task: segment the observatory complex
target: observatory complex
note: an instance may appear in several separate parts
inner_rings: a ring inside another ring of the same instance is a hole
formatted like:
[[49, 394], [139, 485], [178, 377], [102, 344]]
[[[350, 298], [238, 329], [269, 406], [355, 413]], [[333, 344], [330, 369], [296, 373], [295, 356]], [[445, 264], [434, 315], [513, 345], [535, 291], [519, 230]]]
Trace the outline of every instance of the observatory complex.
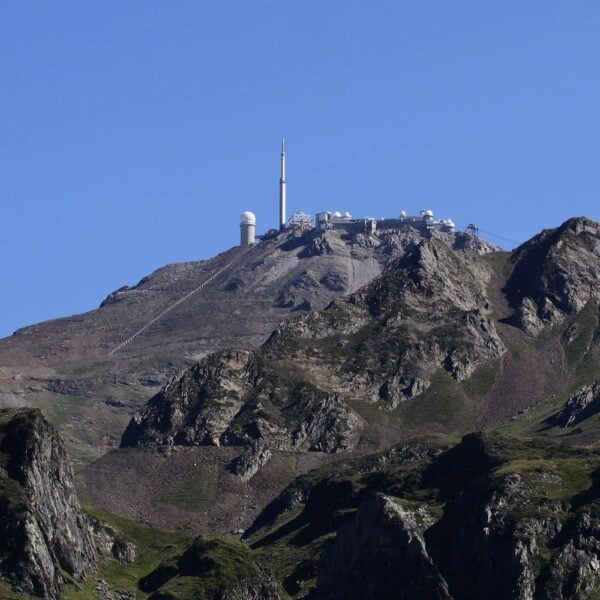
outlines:
[[[401, 211], [397, 217], [385, 218], [362, 217], [358, 218], [352, 216], [349, 212], [327, 211], [317, 213], [314, 217], [304, 212], [295, 212], [288, 220], [286, 214], [286, 159], [285, 140], [282, 139], [279, 187], [279, 231], [297, 228], [312, 228], [319, 231], [336, 230], [343, 230], [349, 233], [374, 233], [379, 229], [398, 229], [409, 226], [424, 233], [433, 231], [454, 232], [456, 225], [451, 219], [436, 219], [433, 212], [429, 209], [422, 209], [417, 216], [408, 215], [405, 211]], [[256, 236], [256, 215], [249, 211], [244, 211], [240, 219], [240, 246], [246, 246], [254, 244], [256, 240], [265, 236]], [[277, 233], [274, 229], [267, 233], [269, 237]]]

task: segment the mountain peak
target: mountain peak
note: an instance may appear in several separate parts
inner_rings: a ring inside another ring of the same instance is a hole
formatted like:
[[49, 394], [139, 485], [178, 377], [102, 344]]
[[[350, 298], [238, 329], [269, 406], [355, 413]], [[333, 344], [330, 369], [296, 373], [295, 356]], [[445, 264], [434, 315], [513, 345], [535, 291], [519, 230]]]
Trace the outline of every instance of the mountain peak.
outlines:
[[577, 217], [568, 220], [557, 228], [545, 230], [515, 250], [510, 258], [515, 267], [504, 289], [510, 304], [516, 311], [511, 321], [532, 335], [539, 333], [544, 327], [561, 322], [566, 316], [580, 312], [589, 300], [600, 300], [600, 224], [586, 217]]

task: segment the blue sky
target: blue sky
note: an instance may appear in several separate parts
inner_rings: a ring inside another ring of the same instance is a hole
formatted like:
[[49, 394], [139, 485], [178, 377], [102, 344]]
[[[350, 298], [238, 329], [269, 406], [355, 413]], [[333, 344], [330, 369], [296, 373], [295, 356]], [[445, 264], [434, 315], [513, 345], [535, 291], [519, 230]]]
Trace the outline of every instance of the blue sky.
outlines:
[[[288, 145], [288, 202], [292, 210], [348, 210], [356, 215], [389, 216], [426, 207], [461, 224], [477, 223], [482, 229], [517, 243], [576, 214], [600, 219], [600, 2], [545, 0], [487, 2], [471, 0], [373, 1], [177, 1], [37, 2], [24, 0], [0, 5], [0, 199], [2, 210], [0, 245], [0, 336], [32, 322], [94, 309], [111, 290], [132, 283], [165, 263], [206, 258], [237, 243], [239, 212], [253, 209], [261, 231], [277, 224], [278, 143], [284, 134]], [[500, 238], [489, 238], [506, 246], [514, 245]]]

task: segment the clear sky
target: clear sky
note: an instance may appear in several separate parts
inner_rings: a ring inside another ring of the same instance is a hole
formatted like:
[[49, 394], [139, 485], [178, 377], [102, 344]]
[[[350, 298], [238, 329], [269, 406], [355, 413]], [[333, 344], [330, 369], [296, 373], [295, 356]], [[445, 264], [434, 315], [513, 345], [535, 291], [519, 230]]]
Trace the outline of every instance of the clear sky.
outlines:
[[207, 258], [238, 243], [240, 211], [254, 210], [260, 231], [276, 226], [279, 144], [285, 134], [288, 149], [288, 202], [290, 210], [338, 210], [377, 217], [429, 208], [463, 226], [471, 222], [502, 238], [489, 238], [508, 247], [523, 241], [542, 228], [556, 226], [571, 215], [587, 215], [600, 221], [600, 3], [596, 0], [502, 0], [430, 0], [166, 1], [40, 2], [25, 0], [0, 5], [0, 200], [2, 208], [0, 246], [0, 336], [32, 322], [94, 309], [111, 290], [136, 281], [166, 263]]

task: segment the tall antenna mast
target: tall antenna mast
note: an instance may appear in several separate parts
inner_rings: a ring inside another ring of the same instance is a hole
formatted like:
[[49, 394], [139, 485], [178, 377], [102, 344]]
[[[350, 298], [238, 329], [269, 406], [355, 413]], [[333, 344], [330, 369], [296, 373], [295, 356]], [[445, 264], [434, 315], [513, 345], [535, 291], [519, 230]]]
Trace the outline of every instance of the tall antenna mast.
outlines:
[[279, 199], [280, 204], [279, 209], [280, 230], [284, 230], [286, 223], [286, 164], [285, 143], [285, 139], [282, 137], [281, 156], [281, 172], [280, 176]]

